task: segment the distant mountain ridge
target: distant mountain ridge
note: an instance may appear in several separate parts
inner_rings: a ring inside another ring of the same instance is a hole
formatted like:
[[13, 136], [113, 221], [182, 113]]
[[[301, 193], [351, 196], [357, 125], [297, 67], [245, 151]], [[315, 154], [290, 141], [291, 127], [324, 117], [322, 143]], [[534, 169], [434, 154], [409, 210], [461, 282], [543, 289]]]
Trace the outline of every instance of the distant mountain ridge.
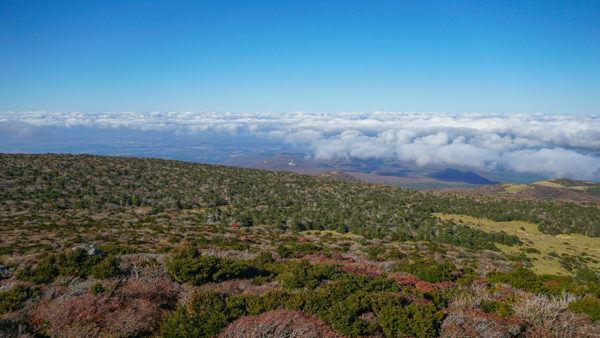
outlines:
[[444, 181], [456, 182], [460, 182], [472, 184], [483, 185], [491, 185], [499, 183], [486, 178], [474, 172], [470, 171], [462, 171], [452, 168], [448, 168], [434, 173], [429, 176], [429, 177]]

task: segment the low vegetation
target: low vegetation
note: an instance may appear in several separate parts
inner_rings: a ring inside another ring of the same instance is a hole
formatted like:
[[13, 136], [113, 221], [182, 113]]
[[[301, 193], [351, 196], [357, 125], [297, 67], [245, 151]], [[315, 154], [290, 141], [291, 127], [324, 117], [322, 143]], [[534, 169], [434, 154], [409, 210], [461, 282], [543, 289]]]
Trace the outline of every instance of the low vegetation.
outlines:
[[424, 192], [293, 174], [145, 159], [60, 155], [0, 155], [0, 336], [97, 336], [234, 337], [239, 331], [252, 338], [274, 334], [305, 337], [414, 336], [591, 336], [600, 330], [599, 241], [600, 211], [594, 206], [565, 202], [519, 199], [516, 193], [506, 197]]

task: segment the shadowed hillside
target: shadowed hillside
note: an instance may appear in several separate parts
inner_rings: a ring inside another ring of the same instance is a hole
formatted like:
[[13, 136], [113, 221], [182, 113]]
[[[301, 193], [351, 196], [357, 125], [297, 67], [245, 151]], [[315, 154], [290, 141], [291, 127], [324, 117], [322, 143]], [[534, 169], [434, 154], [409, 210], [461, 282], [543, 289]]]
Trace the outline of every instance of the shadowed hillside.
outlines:
[[431, 173], [430, 177], [444, 181], [458, 182], [462, 182], [472, 184], [484, 185], [488, 185], [498, 183], [481, 176], [474, 172], [470, 171], [462, 171], [454, 169], [449, 168], [432, 174]]

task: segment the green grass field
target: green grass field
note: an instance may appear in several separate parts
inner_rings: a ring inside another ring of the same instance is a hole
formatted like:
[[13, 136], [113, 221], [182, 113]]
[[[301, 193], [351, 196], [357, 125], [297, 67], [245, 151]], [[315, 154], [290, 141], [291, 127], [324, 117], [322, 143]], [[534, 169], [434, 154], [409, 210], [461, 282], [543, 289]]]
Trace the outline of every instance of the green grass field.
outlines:
[[527, 190], [532, 188], [532, 187], [526, 184], [519, 184], [505, 183], [507, 184], [502, 184], [502, 187], [506, 192], [514, 194]]
[[532, 259], [533, 269], [538, 274], [552, 274], [567, 275], [571, 273], [561, 265], [561, 256], [566, 255], [577, 257], [586, 257], [588, 267], [600, 271], [600, 238], [574, 234], [562, 234], [554, 236], [540, 232], [536, 224], [520, 221], [500, 222], [463, 215], [441, 214], [435, 214], [443, 220], [449, 220], [486, 231], [504, 231], [509, 234], [516, 235], [524, 244], [520, 246], [513, 246], [497, 245], [503, 253], [512, 254], [523, 253]]

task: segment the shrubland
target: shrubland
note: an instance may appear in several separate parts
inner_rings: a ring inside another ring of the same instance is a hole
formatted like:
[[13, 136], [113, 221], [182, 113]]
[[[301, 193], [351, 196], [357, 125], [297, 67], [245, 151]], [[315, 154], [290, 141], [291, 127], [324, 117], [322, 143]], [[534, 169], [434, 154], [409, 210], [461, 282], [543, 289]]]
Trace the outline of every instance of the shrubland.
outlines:
[[[384, 336], [591, 336], [600, 330], [600, 278], [594, 252], [582, 256], [565, 236], [599, 236], [600, 212], [597, 206], [555, 201], [426, 192], [292, 174], [159, 160], [75, 155], [0, 155], [0, 336], [101, 336], [230, 337], [241, 331], [260, 338], [273, 331], [293, 337]], [[500, 225], [516, 221], [528, 223], [557, 248], [537, 247], [527, 235], [532, 228], [503, 229]], [[562, 275], [538, 273], [539, 259], [559, 259], [568, 268]], [[488, 229], [463, 221], [467, 216], [490, 220]]]

